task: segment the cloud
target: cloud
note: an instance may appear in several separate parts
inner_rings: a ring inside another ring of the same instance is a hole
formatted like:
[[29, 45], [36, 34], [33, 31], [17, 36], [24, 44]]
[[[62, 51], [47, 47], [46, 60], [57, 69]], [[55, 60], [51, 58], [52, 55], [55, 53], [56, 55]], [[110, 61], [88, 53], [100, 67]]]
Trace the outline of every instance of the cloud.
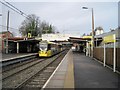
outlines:
[[[67, 34], [67, 32], [71, 33], [75, 32], [80, 32], [81, 34], [85, 33], [89, 33], [91, 30], [91, 10], [82, 10], [82, 7], [85, 6], [89, 7], [94, 9], [95, 21], [95, 25], [97, 26], [102, 25], [107, 30], [108, 27], [113, 26], [115, 27], [118, 13], [117, 15], [117, 3], [109, 2], [100, 2], [102, 3], [94, 2], [58, 2], [60, 3], [56, 2], [24, 2], [18, 3], [20, 2], [12, 2], [13, 6], [14, 5], [21, 10], [28, 14], [35, 14], [40, 17], [41, 20], [44, 20], [57, 27], [57, 31], [58, 30], [61, 32], [63, 32], [65, 29]], [[23, 20], [24, 19], [20, 17], [22, 16], [15, 15], [11, 15], [12, 22], [17, 22], [15, 23], [11, 23], [12, 26], [16, 26], [16, 27], [20, 26], [20, 24]]]
[[[119, 2], [119, 0], [13, 0], [13, 2]], [[7, 0], [10, 2], [11, 2], [11, 0]]]

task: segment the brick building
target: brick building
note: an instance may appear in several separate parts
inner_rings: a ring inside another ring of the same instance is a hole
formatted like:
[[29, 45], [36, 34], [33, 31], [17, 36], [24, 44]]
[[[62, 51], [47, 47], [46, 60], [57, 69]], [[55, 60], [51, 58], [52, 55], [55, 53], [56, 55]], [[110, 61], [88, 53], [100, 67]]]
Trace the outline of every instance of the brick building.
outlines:
[[6, 45], [5, 41], [7, 37], [9, 38], [14, 36], [13, 35], [9, 30], [7, 34], [7, 31], [2, 31], [4, 32], [0, 32], [0, 52], [5, 52], [6, 46]]

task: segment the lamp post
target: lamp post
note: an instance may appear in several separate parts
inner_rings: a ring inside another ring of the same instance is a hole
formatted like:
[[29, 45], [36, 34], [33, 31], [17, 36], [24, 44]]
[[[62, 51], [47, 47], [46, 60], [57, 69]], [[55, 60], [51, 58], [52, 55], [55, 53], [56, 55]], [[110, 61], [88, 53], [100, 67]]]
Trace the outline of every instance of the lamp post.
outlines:
[[[93, 58], [94, 49], [93, 51], [94, 47], [94, 15], [93, 8], [90, 8], [92, 13], [92, 37], [91, 42], [92, 40], [92, 46], [91, 44], [92, 48], [91, 47], [92, 50], [92, 55], [91, 55]], [[82, 9], [90, 9], [87, 7], [82, 7]]]

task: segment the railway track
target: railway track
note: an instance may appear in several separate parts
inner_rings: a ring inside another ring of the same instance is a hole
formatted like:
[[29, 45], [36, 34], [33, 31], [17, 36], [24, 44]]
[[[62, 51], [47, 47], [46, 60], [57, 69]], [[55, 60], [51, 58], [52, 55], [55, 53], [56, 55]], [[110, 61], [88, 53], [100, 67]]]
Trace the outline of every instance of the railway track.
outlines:
[[[33, 81], [33, 78], [37, 76], [41, 71], [45, 71], [42, 69], [46, 69], [44, 68], [47, 67], [48, 71], [54, 71], [55, 67], [48, 67], [47, 66], [51, 64], [52, 62], [57, 61], [57, 57], [58, 58], [65, 53], [65, 51], [55, 56], [48, 59], [42, 60], [40, 60], [36, 61], [34, 65], [30, 65], [27, 67], [26, 68], [23, 64], [23, 68], [16, 69], [6, 72], [8, 73], [3, 73], [4, 75], [3, 74], [2, 86], [3, 90], [6, 89], [10, 89], [23, 88], [27, 86], [28, 85], [30, 85], [26, 83], [29, 83], [32, 79]], [[48, 77], [50, 75], [49, 73]], [[41, 80], [44, 81], [46, 80]], [[60, 61], [59, 59], [58, 61]], [[44, 74], [43, 76], [45, 76]]]
[[[38, 59], [33, 59], [32, 61], [25, 63], [24, 62], [21, 66], [21, 64], [11, 69], [7, 70], [3, 72], [2, 73], [2, 80], [8, 79], [7, 78], [12, 76], [25, 70], [28, 69], [28, 68], [33, 66], [37, 64], [43, 60], [43, 59], [36, 58]], [[33, 60], [34, 60], [34, 61], [33, 62]]]
[[[33, 62], [38, 59], [37, 55], [30, 55], [32, 56], [27, 56], [18, 58], [10, 59], [12, 60], [2, 61], [1, 64], [0, 68], [2, 68], [2, 70], [0, 70], [0, 74], [3, 75], [3, 72], [4, 73], [11, 70], [22, 66], [29, 63]], [[4, 77], [5, 76], [3, 76], [3, 77]]]
[[51, 75], [56, 68], [63, 58], [65, 56], [66, 52], [64, 52], [64, 53], [60, 55], [60, 56], [56, 58], [56, 60], [52, 62], [46, 67], [31, 78], [26, 81], [26, 82], [22, 84], [17, 88], [24, 90], [40, 89], [42, 88], [45, 83]]
[[0, 62], [2, 63], [2, 67], [4, 67], [15, 64], [27, 61], [36, 57], [37, 57], [37, 54], [34, 55], [24, 56], [23, 56], [15, 58], [9, 59], [11, 60], [7, 60]]
[[10, 70], [24, 65], [29, 63], [33, 62], [38, 59], [38, 57], [34, 57], [34, 58], [24, 61], [10, 65], [2, 67], [2, 73], [6, 72]]

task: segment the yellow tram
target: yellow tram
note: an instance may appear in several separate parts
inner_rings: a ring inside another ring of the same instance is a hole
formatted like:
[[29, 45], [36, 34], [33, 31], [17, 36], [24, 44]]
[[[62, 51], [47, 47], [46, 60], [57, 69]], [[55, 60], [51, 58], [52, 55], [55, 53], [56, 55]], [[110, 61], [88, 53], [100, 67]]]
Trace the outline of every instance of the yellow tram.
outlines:
[[41, 41], [39, 44], [39, 57], [49, 57], [54, 55], [60, 52], [62, 49], [61, 50], [62, 46], [61, 45], [57, 45], [59, 44], [57, 43], [46, 41]]

